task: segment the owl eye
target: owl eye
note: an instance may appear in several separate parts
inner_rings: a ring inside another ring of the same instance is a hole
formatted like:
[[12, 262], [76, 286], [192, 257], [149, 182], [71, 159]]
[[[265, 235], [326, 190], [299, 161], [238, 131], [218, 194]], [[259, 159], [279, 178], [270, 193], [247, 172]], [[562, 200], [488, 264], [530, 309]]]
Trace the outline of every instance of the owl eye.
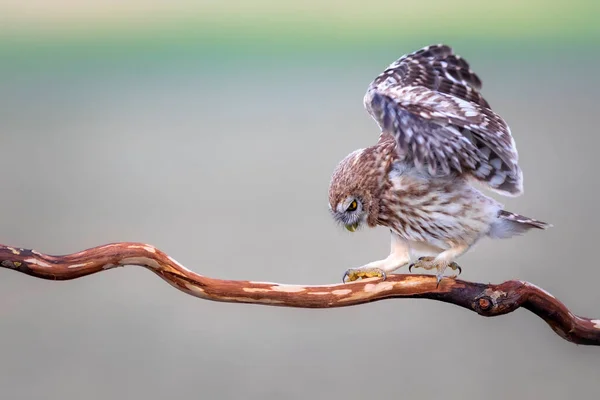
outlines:
[[357, 205], [358, 205], [356, 200], [353, 200], [351, 204], [348, 206], [347, 211], [349, 211], [351, 212], [356, 210], [357, 209]]

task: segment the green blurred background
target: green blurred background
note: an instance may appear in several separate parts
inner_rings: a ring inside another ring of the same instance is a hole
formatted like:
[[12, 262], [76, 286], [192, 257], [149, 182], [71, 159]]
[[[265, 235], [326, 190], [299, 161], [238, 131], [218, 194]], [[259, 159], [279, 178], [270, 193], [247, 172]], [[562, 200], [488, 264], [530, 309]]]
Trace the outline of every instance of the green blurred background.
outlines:
[[[508, 209], [553, 223], [555, 228], [507, 241], [484, 241], [460, 260], [464, 279], [489, 283], [522, 278], [546, 288], [580, 315], [600, 318], [600, 274], [594, 250], [598, 231], [596, 154], [599, 144], [596, 113], [599, 89], [600, 1], [320, 1], [118, 1], [0, 0], [0, 165], [2, 182], [0, 242], [59, 255], [114, 241], [143, 241], [157, 246], [196, 272], [220, 278], [319, 284], [339, 281], [344, 270], [387, 255], [389, 239], [385, 228], [350, 234], [335, 226], [327, 211], [327, 189], [332, 168], [349, 152], [376, 142], [378, 129], [361, 105], [367, 84], [395, 58], [429, 44], [444, 42], [467, 60], [484, 81], [484, 96], [512, 127], [525, 176], [525, 195], [514, 199], [499, 198]], [[222, 398], [312, 399], [329, 398], [563, 399], [569, 396], [598, 396], [599, 349], [568, 344], [526, 310], [490, 320], [450, 305], [422, 300], [387, 301], [337, 310], [303, 310], [214, 303], [185, 296], [142, 269], [124, 268], [69, 282], [46, 282], [0, 269], [0, 395], [1, 399]]]

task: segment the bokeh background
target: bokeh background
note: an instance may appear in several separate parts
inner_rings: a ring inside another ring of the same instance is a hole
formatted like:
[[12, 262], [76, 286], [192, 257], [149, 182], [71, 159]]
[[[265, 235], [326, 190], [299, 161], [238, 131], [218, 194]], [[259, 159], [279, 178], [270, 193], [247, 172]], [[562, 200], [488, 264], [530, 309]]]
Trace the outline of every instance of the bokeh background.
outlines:
[[[508, 209], [553, 223], [555, 228], [507, 241], [484, 241], [461, 259], [464, 279], [489, 283], [522, 278], [551, 291], [579, 315], [600, 318], [600, 271], [597, 254], [598, 216], [598, 122], [600, 3], [596, 1], [345, 1], [306, 0], [299, 2], [268, 0], [185, 1], [1, 0], [0, 5], [0, 97], [1, 243], [62, 255], [114, 241], [142, 241], [159, 247], [196, 272], [220, 278], [315, 284], [338, 282], [345, 269], [388, 255], [389, 235], [384, 228], [352, 234], [340, 230], [328, 216], [327, 189], [332, 168], [349, 152], [376, 142], [378, 129], [361, 105], [367, 84], [397, 57], [438, 41], [452, 45], [482, 77], [485, 97], [509, 123], [517, 142], [525, 178], [525, 195], [515, 199], [501, 199]], [[142, 268], [127, 267], [69, 282], [48, 282], [0, 269], [0, 398], [5, 399], [156, 399], [189, 397], [203, 399], [342, 399], [394, 398], [417, 399], [555, 399], [599, 395], [600, 349], [567, 343], [526, 310], [490, 320], [450, 305], [424, 300], [394, 300], [335, 310], [305, 310], [207, 302], [182, 294]]]

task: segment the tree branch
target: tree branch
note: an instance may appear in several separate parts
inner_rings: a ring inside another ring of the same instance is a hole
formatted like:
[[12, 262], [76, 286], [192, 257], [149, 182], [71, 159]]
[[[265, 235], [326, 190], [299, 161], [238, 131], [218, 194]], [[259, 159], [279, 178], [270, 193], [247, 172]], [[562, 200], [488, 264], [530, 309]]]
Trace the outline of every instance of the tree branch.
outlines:
[[469, 282], [446, 278], [436, 288], [436, 278], [431, 275], [389, 275], [385, 281], [375, 278], [344, 284], [303, 286], [264, 282], [221, 280], [202, 276], [187, 269], [165, 253], [149, 245], [141, 243], [122, 242], [95, 247], [73, 254], [58, 256], [47, 255], [36, 251], [0, 245], [0, 266], [35, 277], [52, 280], [70, 280], [125, 265], [138, 265], [148, 269], [176, 288], [190, 295], [214, 301], [261, 304], [287, 307], [326, 308], [349, 306], [390, 298], [427, 298], [457, 305], [487, 317], [502, 315], [523, 307], [540, 317], [561, 337], [573, 343], [589, 345], [600, 345], [600, 320], [579, 317], [570, 312], [564, 304], [543, 289], [525, 281], [509, 281], [496, 285]]

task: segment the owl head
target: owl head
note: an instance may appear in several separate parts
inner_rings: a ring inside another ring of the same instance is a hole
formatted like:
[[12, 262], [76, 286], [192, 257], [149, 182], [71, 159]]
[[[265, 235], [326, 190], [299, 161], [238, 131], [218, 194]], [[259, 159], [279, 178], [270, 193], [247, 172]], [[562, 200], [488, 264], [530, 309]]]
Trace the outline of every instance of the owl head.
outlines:
[[356, 195], [349, 194], [344, 198], [334, 207], [330, 205], [330, 209], [335, 220], [344, 226], [349, 232], [355, 232], [359, 227], [367, 218], [367, 214], [361, 198]]
[[341, 224], [350, 232], [354, 232], [366, 223], [369, 226], [376, 226], [380, 206], [378, 200], [383, 171], [380, 153], [376, 147], [354, 151], [341, 161], [336, 168], [332, 176], [329, 188], [329, 208], [334, 220]]

